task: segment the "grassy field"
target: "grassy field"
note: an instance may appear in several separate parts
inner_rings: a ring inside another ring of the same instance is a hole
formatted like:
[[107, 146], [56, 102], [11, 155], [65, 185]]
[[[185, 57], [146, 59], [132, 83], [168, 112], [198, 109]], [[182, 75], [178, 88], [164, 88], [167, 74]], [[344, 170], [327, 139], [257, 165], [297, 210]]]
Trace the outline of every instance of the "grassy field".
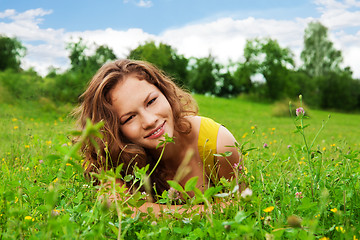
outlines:
[[[175, 212], [165, 214], [159, 218], [150, 213], [130, 218], [124, 205], [107, 206], [98, 201], [97, 191], [84, 179], [80, 165], [81, 159], [70, 153], [72, 148], [70, 134], [75, 122], [68, 116], [71, 106], [57, 108], [45, 103], [38, 104], [30, 102], [14, 105], [0, 104], [0, 157], [1, 161], [0, 208], [0, 239], [49, 239], [53, 238], [76, 239], [114, 239], [118, 238], [133, 239], [272, 239], [276, 238], [303, 239], [360, 239], [360, 204], [359, 181], [360, 115], [336, 113], [305, 109], [311, 118], [304, 120], [304, 124], [311, 124], [304, 129], [308, 147], [324, 122], [328, 121], [311, 148], [307, 149], [301, 134], [295, 132], [294, 118], [273, 116], [274, 105], [255, 103], [239, 99], [223, 99], [201, 96], [196, 96], [200, 109], [200, 115], [211, 117], [232, 131], [240, 144], [245, 144], [243, 149], [245, 168], [240, 171], [239, 180], [247, 182], [253, 194], [245, 198], [236, 193], [230, 194], [235, 183], [222, 182], [203, 195], [198, 194], [195, 200], [188, 199], [188, 203], [204, 203], [206, 210], [202, 215], [193, 210], [183, 214]], [[219, 204], [211, 205], [212, 200], [228, 202], [227, 207], [221, 209]], [[169, 199], [164, 194], [164, 202], [169, 203]], [[141, 204], [141, 196], [134, 197]], [[221, 187], [222, 195], [216, 195]], [[295, 124], [300, 125], [300, 118]]]

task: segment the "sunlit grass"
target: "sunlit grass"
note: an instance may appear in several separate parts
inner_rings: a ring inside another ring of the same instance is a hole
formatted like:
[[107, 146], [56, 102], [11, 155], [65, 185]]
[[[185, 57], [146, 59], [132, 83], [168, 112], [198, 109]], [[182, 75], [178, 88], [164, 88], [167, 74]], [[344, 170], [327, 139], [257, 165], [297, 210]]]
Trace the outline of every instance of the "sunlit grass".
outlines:
[[[74, 128], [74, 120], [68, 116], [71, 106], [60, 109], [49, 109], [35, 103], [22, 103], [18, 105], [1, 104], [0, 121], [0, 172], [0, 232], [4, 239], [38, 238], [43, 239], [54, 238], [93, 239], [106, 238], [115, 239], [119, 236], [134, 239], [223, 239], [279, 237], [288, 238], [310, 239], [328, 237], [332, 239], [359, 239], [360, 197], [358, 190], [360, 186], [359, 143], [360, 145], [359, 115], [335, 113], [304, 109], [310, 112], [309, 127], [304, 129], [310, 142], [330, 113], [331, 118], [317, 139], [311, 152], [311, 163], [314, 167], [312, 175], [302, 139], [299, 134], [294, 133], [295, 127], [293, 119], [272, 117], [272, 105], [248, 102], [241, 99], [221, 99], [195, 95], [200, 107], [200, 114], [214, 119], [232, 131], [240, 144], [245, 144], [245, 148], [255, 148], [244, 154], [245, 168], [242, 175], [253, 192], [251, 201], [247, 202], [236, 194], [228, 207], [222, 209], [219, 204], [214, 205], [211, 216], [194, 212], [184, 214], [172, 213], [159, 218], [150, 213], [139, 218], [132, 218], [128, 214], [119, 219], [115, 208], [97, 203], [97, 189], [84, 179], [80, 167], [81, 160], [73, 159], [62, 168], [63, 159], [72, 147], [69, 132]], [[59, 195], [54, 199], [54, 187]], [[230, 187], [223, 183], [225, 192]], [[311, 183], [314, 187], [314, 193], [310, 189]], [[119, 222], [122, 230], [119, 235]]]

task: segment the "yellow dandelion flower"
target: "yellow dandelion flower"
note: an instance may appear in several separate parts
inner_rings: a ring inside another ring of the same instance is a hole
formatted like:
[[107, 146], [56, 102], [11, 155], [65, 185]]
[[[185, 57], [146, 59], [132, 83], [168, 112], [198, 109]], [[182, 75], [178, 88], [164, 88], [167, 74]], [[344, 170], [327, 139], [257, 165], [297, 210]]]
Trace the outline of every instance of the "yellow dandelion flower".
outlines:
[[72, 164], [68, 163], [66, 163], [66, 166], [72, 166]]
[[358, 239], [354, 234], [353, 239], [354, 240], [358, 240]]
[[338, 211], [337, 208], [334, 208], [330, 210], [331, 212], [336, 213]]
[[319, 218], [320, 216], [320, 214], [316, 215], [315, 214], [315, 218]]
[[13, 118], [12, 121], [15, 122], [17, 121], [17, 118]]
[[70, 146], [73, 144], [70, 142], [68, 142], [67, 145]]
[[341, 227], [337, 227], [335, 228], [338, 232], [345, 233], [345, 229], [344, 228], [340, 226]]
[[321, 150], [325, 151], [326, 149], [326, 147], [322, 147], [324, 148]]
[[55, 184], [58, 180], [58, 178], [55, 178], [53, 181]]
[[333, 144], [332, 143], [331, 147], [335, 147], [337, 145]]
[[273, 211], [274, 210], [274, 206], [269, 206], [271, 207], [268, 207], [264, 209], [263, 210], [263, 211], [268, 213]]
[[272, 153], [273, 156], [277, 155], [275, 154], [277, 153]]
[[14, 130], [15, 130], [19, 128], [18, 126], [14, 126]]
[[267, 134], [263, 133], [262, 132], [262, 136], [265, 136]]
[[18, 201], [18, 197], [15, 197], [15, 203], [19, 202]]
[[275, 128], [270, 129], [273, 131], [274, 131], [277, 129]]
[[35, 221], [33, 220], [35, 219], [30, 216], [25, 216], [25, 220], [28, 221]]
[[241, 137], [244, 138], [249, 134], [247, 133], [243, 133], [245, 134]]
[[274, 140], [274, 143], [277, 143], [277, 140]]
[[301, 160], [305, 160], [305, 157], [302, 157]]
[[251, 130], [254, 130], [256, 128], [253, 126], [251, 126]]
[[46, 141], [47, 146], [48, 145], [51, 145], [52, 143], [52, 141]]
[[323, 237], [318, 240], [331, 240], [327, 237]]
[[30, 148], [30, 146], [29, 145], [25, 145], [25, 148]]

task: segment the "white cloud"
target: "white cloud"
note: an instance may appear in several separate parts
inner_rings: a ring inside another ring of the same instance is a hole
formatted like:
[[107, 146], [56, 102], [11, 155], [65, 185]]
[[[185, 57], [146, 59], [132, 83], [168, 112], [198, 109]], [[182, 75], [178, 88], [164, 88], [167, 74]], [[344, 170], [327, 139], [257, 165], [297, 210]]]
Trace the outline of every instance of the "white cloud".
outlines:
[[151, 1], [147, 0], [140, 0], [137, 4], [137, 6], [142, 7], [146, 7], [147, 8], [152, 6], [153, 4]]
[[15, 14], [15, 10], [13, 9], [8, 9], [3, 12], [0, 12], [0, 18], [6, 18], [14, 15]]
[[133, 2], [136, 6], [141, 7], [147, 8], [152, 7], [153, 4], [151, 0], [141, 0], [137, 1], [133, 0], [123, 0], [124, 4], [125, 3]]
[[241, 20], [237, 20], [230, 18], [224, 18], [208, 23], [188, 25], [182, 28], [174, 29], [163, 32], [160, 37], [164, 41], [175, 47], [186, 56], [205, 57], [211, 52], [212, 55], [218, 57], [220, 61], [225, 62], [229, 60], [237, 61], [242, 57], [245, 44], [247, 39], [269, 37], [278, 40], [283, 47], [289, 47], [293, 49], [301, 48], [303, 31], [306, 26], [306, 21], [282, 21], [262, 19], [257, 19], [251, 17]]
[[[183, 54], [187, 57], [205, 57], [210, 53], [223, 63], [228, 63], [228, 60], [239, 61], [243, 55], [243, 50], [247, 39], [258, 37], [269, 37], [278, 40], [282, 47], [289, 47], [295, 54], [295, 61], [300, 64], [300, 54], [303, 47], [303, 32], [309, 22], [319, 20], [330, 29], [330, 37], [336, 47], [343, 52], [344, 64], [352, 68], [355, 77], [360, 78], [360, 67], [358, 57], [360, 53], [360, 30], [356, 33], [347, 31], [348, 27], [358, 27], [360, 23], [360, 14], [357, 9], [360, 5], [360, 1], [350, 0], [341, 1], [329, 0], [315, 0], [321, 14], [320, 19], [308, 18], [295, 18], [291, 20], [260, 19], [251, 17], [243, 19], [225, 18], [199, 23], [194, 23], [178, 28], [166, 30], [157, 36], [145, 32], [141, 29], [129, 29], [125, 31], [120, 31], [109, 28], [102, 30], [75, 32], [67, 32], [63, 29], [41, 28], [40, 24], [44, 15], [51, 14], [51, 11], [39, 9], [30, 10], [23, 13], [17, 13], [13, 10], [0, 11], [0, 18], [12, 19], [6, 22], [0, 22], [0, 32], [9, 36], [15, 36], [25, 43], [29, 53], [24, 60], [24, 67], [34, 66], [41, 74], [46, 74], [48, 66], [59, 67], [63, 69], [69, 67], [68, 53], [65, 49], [66, 42], [82, 37], [88, 43], [96, 42], [99, 46], [105, 44], [112, 48], [118, 57], [123, 58], [128, 54], [130, 50], [147, 41], [152, 40], [169, 44], [178, 50], [178, 53]], [[146, 0], [140, 2], [151, 2]]]

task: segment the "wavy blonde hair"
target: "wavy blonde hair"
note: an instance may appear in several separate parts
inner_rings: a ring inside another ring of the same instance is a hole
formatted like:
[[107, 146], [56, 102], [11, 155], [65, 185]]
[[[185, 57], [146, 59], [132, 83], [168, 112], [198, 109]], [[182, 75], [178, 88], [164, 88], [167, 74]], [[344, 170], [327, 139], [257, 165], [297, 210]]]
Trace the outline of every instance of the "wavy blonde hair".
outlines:
[[[167, 76], [160, 70], [148, 62], [131, 60], [118, 60], [106, 64], [100, 68], [89, 83], [87, 89], [80, 97], [80, 105], [74, 112], [78, 119], [78, 125], [81, 130], [85, 128], [86, 123], [86, 119], [90, 119], [94, 124], [102, 120], [105, 124], [101, 130], [104, 139], [95, 139], [101, 148], [98, 152], [93, 145], [88, 143], [83, 144], [82, 149], [85, 159], [84, 163], [86, 176], [91, 172], [97, 173], [118, 167], [122, 162], [124, 165], [123, 170], [129, 169], [131, 172], [135, 164], [140, 168], [150, 164], [150, 170], [154, 166], [157, 159], [152, 159], [145, 149], [137, 145], [130, 142], [121, 132], [119, 127], [120, 123], [119, 118], [111, 101], [110, 90], [114, 88], [117, 83], [124, 80], [128, 75], [134, 75], [141, 80], [145, 80], [154, 85], [164, 94], [171, 106], [173, 114], [175, 126], [174, 130], [187, 135], [191, 130], [191, 125], [186, 116], [193, 115], [197, 115], [198, 109], [196, 102], [188, 92], [180, 88]], [[155, 186], [158, 193], [168, 189], [168, 185], [166, 181], [169, 174], [163, 168], [161, 163], [154, 173], [151, 181]]]

